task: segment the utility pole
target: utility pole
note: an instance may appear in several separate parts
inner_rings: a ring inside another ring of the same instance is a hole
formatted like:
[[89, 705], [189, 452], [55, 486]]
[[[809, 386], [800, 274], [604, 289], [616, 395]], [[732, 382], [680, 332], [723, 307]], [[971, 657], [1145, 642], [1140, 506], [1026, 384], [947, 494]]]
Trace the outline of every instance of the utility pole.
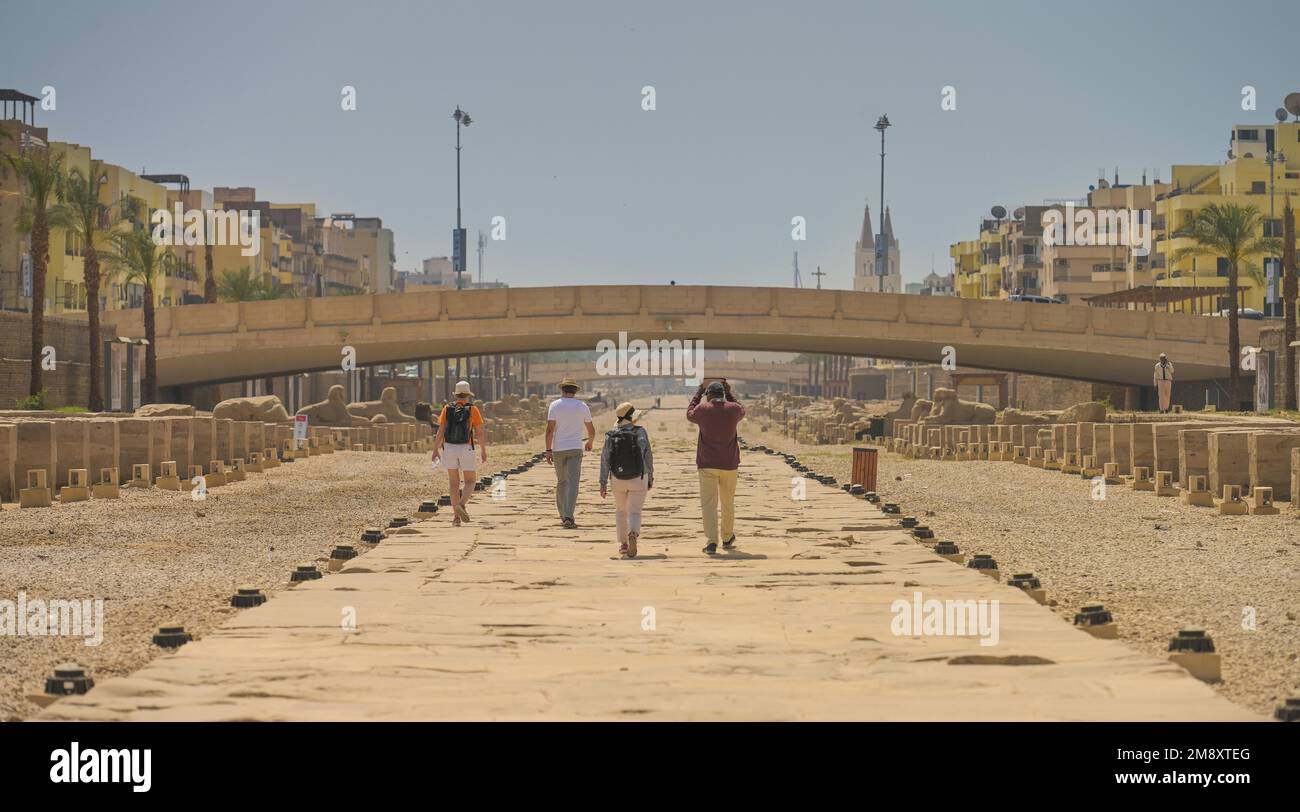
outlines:
[[483, 256], [486, 245], [486, 240], [482, 231], [480, 230], [477, 237], [478, 269], [478, 282], [481, 286], [484, 280], [483, 273]]
[[798, 264], [798, 253], [796, 250], [794, 253], [793, 272], [794, 288], [802, 288], [802, 283], [801, 276]]
[[1283, 276], [1284, 354], [1287, 373], [1285, 377], [1286, 389], [1284, 396], [1284, 408], [1294, 411], [1297, 407], [1297, 349], [1294, 345], [1297, 339], [1296, 308], [1300, 282], [1297, 278], [1297, 263], [1295, 241], [1295, 221], [1289, 193], [1283, 213]]
[[883, 287], [882, 276], [883, 278], [882, 268], [885, 264], [884, 260], [887, 254], [887, 248], [885, 244], [884, 224], [885, 210], [885, 131], [891, 124], [886, 114], [879, 117], [874, 129], [880, 132], [881, 144], [880, 157], [881, 161], [880, 176], [880, 205], [879, 212], [880, 232], [876, 241], [876, 263], [877, 291], [881, 292]]
[[465, 231], [462, 225], [461, 194], [461, 128], [471, 126], [472, 118], [458, 106], [453, 114], [456, 125], [456, 192], [457, 196], [456, 217], [456, 225], [453, 235], [453, 269], [455, 273], [457, 290], [463, 288], [463, 273], [467, 265]]

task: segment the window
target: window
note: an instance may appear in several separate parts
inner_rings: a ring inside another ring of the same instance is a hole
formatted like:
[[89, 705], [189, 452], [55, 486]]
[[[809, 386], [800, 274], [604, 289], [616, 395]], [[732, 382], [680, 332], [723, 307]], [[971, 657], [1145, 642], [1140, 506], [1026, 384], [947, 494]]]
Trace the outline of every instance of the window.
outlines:
[[1256, 129], [1241, 129], [1236, 131], [1237, 140], [1242, 141], [1259, 141], [1259, 131]]
[[1251, 183], [1251, 194], [1262, 194], [1266, 192], [1266, 183], [1263, 181], [1255, 181]]
[[1283, 236], [1282, 231], [1282, 223], [1280, 219], [1266, 219], [1263, 223], [1263, 236], [1280, 238]]

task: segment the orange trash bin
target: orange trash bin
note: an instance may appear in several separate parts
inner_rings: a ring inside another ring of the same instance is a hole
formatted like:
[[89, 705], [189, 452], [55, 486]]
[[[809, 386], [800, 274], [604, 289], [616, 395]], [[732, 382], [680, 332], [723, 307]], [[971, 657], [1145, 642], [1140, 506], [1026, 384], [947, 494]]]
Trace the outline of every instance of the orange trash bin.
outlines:
[[854, 447], [852, 462], [851, 484], [860, 485], [867, 491], [875, 491], [877, 480], [877, 449], [865, 447]]

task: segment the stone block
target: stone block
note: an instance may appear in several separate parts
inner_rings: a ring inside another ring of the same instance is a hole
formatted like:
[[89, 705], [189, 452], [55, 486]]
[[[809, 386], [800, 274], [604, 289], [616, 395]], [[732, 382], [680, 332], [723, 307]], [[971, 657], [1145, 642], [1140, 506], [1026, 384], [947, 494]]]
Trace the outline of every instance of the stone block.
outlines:
[[[71, 484], [71, 471], [76, 470], [86, 471], [88, 464], [88, 420], [80, 419], [63, 419], [54, 421], [56, 464], [56, 475], [52, 486], [60, 489]], [[77, 492], [73, 491], [74, 500]]]
[[1214, 501], [1212, 492], [1208, 490], [1208, 481], [1206, 476], [1197, 474], [1189, 477], [1187, 487], [1183, 492], [1181, 498], [1183, 503], [1194, 506], [1209, 507], [1214, 507]]
[[163, 418], [169, 433], [169, 459], [175, 462], [178, 472], [188, 471], [196, 459], [195, 454], [194, 434], [193, 423], [198, 418], [188, 417], [169, 417]]
[[1223, 493], [1226, 486], [1235, 485], [1243, 492], [1249, 487], [1250, 481], [1249, 446], [1249, 434], [1244, 431], [1215, 431], [1208, 436], [1209, 451], [1208, 474], [1210, 490], [1215, 493]]
[[11, 423], [0, 423], [0, 502], [12, 502], [17, 500], [18, 481], [15, 475], [15, 471], [17, 459], [17, 426]]
[[67, 485], [59, 487], [59, 500], [61, 504], [90, 500], [90, 493], [87, 470], [83, 468], [74, 468], [67, 471]]
[[181, 480], [178, 475], [177, 461], [168, 460], [162, 461], [159, 465], [159, 475], [154, 484], [159, 489], [180, 491], [182, 488]]
[[1300, 448], [1300, 431], [1255, 431], [1248, 436], [1249, 485], [1253, 489], [1265, 487], [1281, 497], [1291, 498], [1291, 456], [1294, 449]]
[[43, 507], [50, 507], [52, 503], [52, 494], [48, 483], [47, 470], [40, 468], [28, 468], [25, 473], [26, 488], [20, 489], [19, 496], [20, 508]]
[[1276, 515], [1280, 512], [1274, 503], [1273, 491], [1271, 487], [1261, 486], [1252, 488], [1248, 509], [1250, 515]]
[[116, 464], [100, 469], [99, 479], [91, 488], [92, 497], [96, 499], [116, 499], [120, 497], [118, 471]]
[[1177, 496], [1179, 492], [1177, 487], [1173, 483], [1173, 473], [1169, 471], [1157, 471], [1155, 478], [1155, 495], [1162, 497], [1166, 497]]
[[1222, 492], [1224, 497], [1215, 500], [1221, 515], [1244, 515], [1248, 513], [1248, 506], [1242, 498], [1242, 489], [1240, 485], [1225, 485]]

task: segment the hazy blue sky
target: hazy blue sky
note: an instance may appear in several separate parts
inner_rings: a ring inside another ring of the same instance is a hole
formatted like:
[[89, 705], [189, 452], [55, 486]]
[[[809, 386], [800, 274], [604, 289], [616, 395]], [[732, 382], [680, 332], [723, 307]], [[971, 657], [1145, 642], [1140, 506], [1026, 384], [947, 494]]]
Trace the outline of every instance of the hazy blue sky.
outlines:
[[[37, 115], [55, 139], [89, 144], [97, 157], [138, 170], [187, 173], [196, 187], [253, 185], [264, 200], [317, 202], [319, 209], [381, 217], [395, 232], [400, 269], [413, 269], [424, 256], [449, 254], [455, 212], [452, 110], [459, 102], [477, 121], [464, 135], [464, 212], [470, 240], [498, 214], [507, 218], [507, 240], [488, 245], [486, 275], [516, 285], [685, 281], [727, 284], [789, 284], [792, 251], [798, 248], [805, 275], [821, 264], [826, 287], [848, 287], [863, 201], [878, 198], [877, 115], [889, 113], [887, 189], [907, 281], [948, 266], [947, 245], [973, 236], [988, 207], [1081, 196], [1101, 165], [1131, 182], [1147, 167], [1220, 161], [1234, 123], [1269, 122], [1284, 93], [1300, 89], [1300, 6], [1293, 2], [920, 3], [480, 2], [17, 3], [4, 0], [0, 84], [36, 95], [45, 84], [57, 88], [58, 110]], [[339, 109], [343, 85], [357, 87], [358, 111]], [[1258, 88], [1258, 111], [1241, 110], [1241, 87]], [[940, 111], [940, 88], [957, 88], [957, 111]], [[641, 87], [656, 87], [657, 111], [641, 110]], [[790, 220], [807, 218], [807, 241], [792, 242]]]

